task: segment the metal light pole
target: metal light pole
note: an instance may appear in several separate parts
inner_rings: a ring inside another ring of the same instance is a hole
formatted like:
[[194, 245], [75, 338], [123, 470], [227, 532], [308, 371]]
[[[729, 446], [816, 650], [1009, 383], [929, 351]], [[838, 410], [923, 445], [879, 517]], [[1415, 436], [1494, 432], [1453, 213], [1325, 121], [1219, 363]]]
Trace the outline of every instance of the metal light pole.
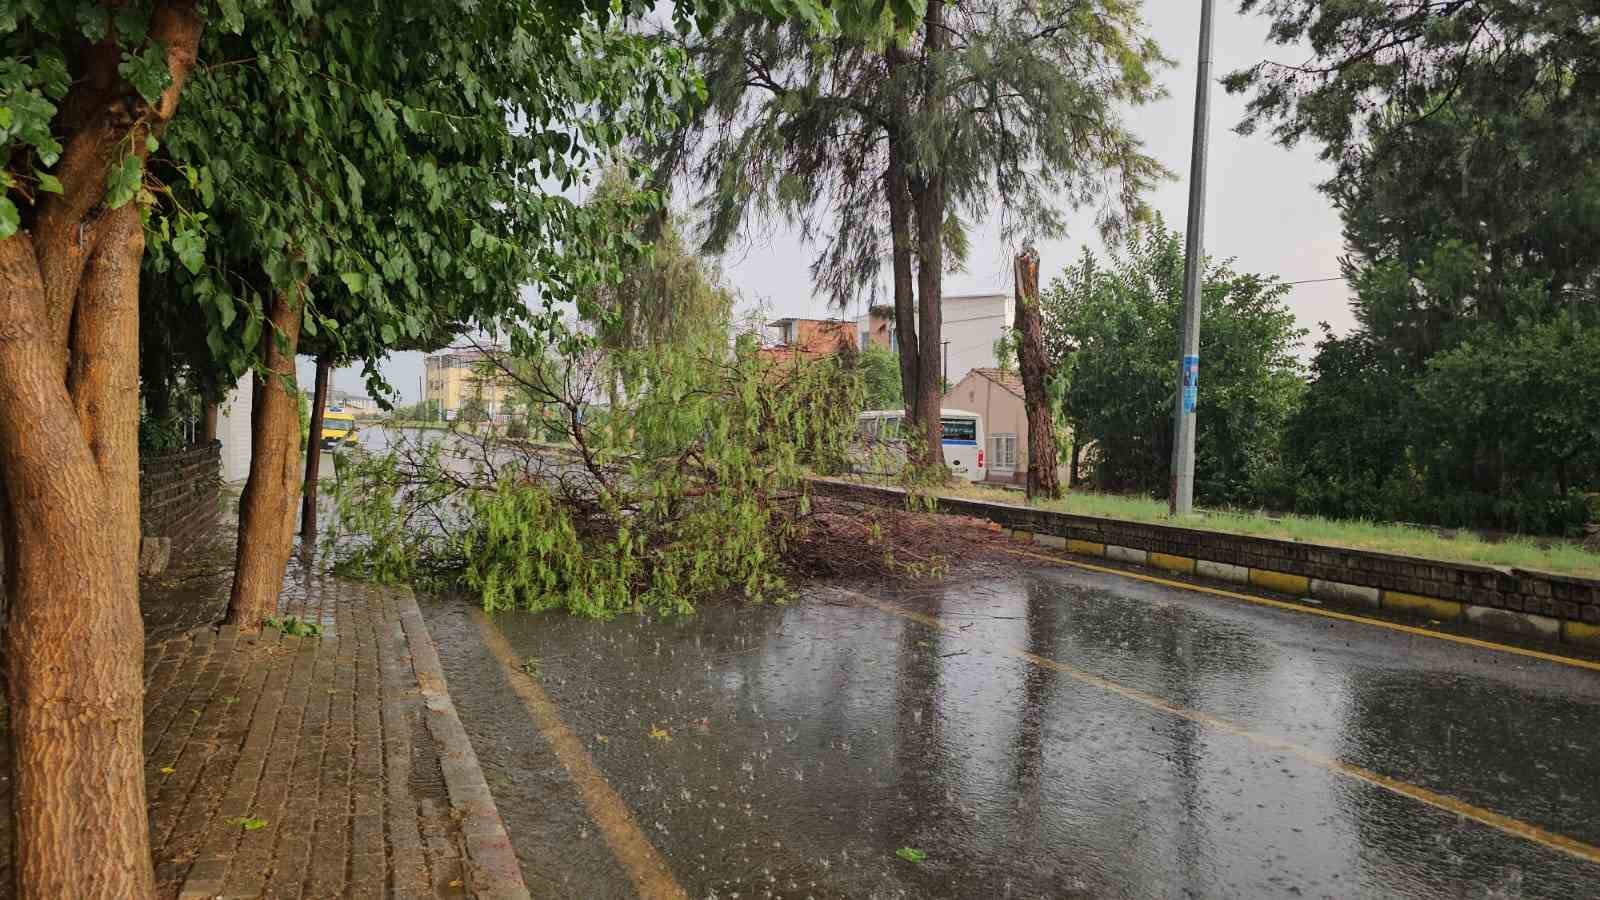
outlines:
[[1174, 417], [1174, 441], [1168, 511], [1175, 517], [1192, 514], [1199, 369], [1199, 335], [1201, 312], [1201, 283], [1203, 272], [1203, 236], [1207, 161], [1214, 0], [1202, 0], [1193, 143], [1192, 149], [1184, 279], [1184, 299]]

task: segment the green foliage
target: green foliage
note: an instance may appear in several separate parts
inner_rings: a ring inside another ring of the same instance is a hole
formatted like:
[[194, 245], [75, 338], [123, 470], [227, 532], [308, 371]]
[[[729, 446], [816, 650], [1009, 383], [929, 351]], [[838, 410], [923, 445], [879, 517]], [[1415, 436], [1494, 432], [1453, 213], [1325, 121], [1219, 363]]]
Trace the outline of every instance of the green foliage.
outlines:
[[441, 457], [442, 442], [359, 461], [340, 482], [337, 550], [342, 568], [384, 579], [433, 579], [469, 589], [489, 610], [562, 608], [580, 615], [603, 617], [627, 610], [685, 614], [703, 599], [731, 593], [756, 601], [782, 591], [784, 551], [809, 505], [804, 481], [809, 470], [843, 463], [859, 400], [861, 383], [830, 360], [806, 367], [771, 367], [760, 359], [752, 342], [744, 341], [731, 355], [716, 339], [694, 347], [624, 351], [629, 380], [626, 403], [598, 415], [584, 392], [600, 359], [587, 350], [562, 371], [546, 364], [504, 365], [504, 372], [540, 402], [575, 412], [565, 438], [575, 449], [561, 452], [482, 435], [457, 435], [475, 449], [460, 455], [481, 462], [465, 475]]
[[265, 620], [265, 626], [276, 630], [283, 634], [294, 637], [322, 637], [324, 628], [319, 623], [308, 621], [291, 615], [284, 617], [270, 617]]
[[148, 414], [141, 415], [139, 422], [138, 443], [139, 449], [144, 452], [157, 453], [172, 452], [182, 448], [185, 442], [184, 421], [177, 413], [172, 412], [163, 417], [155, 417]]
[[1336, 166], [1324, 188], [1343, 213], [1358, 332], [1321, 343], [1305, 411], [1290, 428], [1295, 464], [1284, 471], [1278, 499], [1309, 511], [1516, 530], [1562, 531], [1588, 515], [1573, 493], [1600, 485], [1590, 454], [1580, 449], [1594, 439], [1582, 423], [1600, 418], [1600, 403], [1583, 385], [1589, 331], [1600, 321], [1600, 86], [1582, 74], [1600, 63], [1594, 29], [1570, 3], [1509, 0], [1384, 3], [1247, 0], [1272, 20], [1274, 40], [1309, 47], [1314, 58], [1302, 68], [1265, 63], [1229, 76], [1229, 89], [1253, 92], [1245, 128], [1268, 124], [1286, 144], [1309, 137]]
[[[1064, 392], [1063, 411], [1077, 441], [1092, 444], [1096, 480], [1107, 489], [1164, 497], [1169, 487], [1172, 421], [1184, 257], [1182, 236], [1159, 221], [1131, 232], [1105, 268], [1088, 253], [1041, 293], [1047, 349]], [[1200, 413], [1197, 440], [1196, 495], [1205, 504], [1249, 503], [1262, 479], [1275, 471], [1281, 458], [1280, 435], [1303, 390], [1296, 350], [1304, 334], [1283, 301], [1289, 288], [1271, 277], [1239, 272], [1208, 260], [1202, 286]]]
[[887, 348], [876, 345], [871, 345], [853, 356], [853, 365], [860, 373], [863, 383], [863, 410], [899, 408], [903, 401], [901, 374], [897, 354]]

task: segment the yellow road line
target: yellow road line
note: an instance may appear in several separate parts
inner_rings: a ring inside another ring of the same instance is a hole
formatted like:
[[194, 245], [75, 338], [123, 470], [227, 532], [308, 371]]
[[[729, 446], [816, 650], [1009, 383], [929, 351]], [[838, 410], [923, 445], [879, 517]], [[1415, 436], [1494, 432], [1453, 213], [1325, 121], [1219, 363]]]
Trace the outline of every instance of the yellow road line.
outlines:
[[[1287, 741], [1255, 732], [1213, 715], [1183, 707], [1156, 695], [1115, 682], [1069, 665], [1016, 648], [1002, 648], [999, 653], [1060, 673], [1078, 682], [1099, 688], [1143, 706], [1228, 733], [1260, 746], [1288, 754], [1319, 767], [1472, 820], [1504, 832], [1565, 853], [1587, 862], [1600, 864], [1600, 848], [1449, 796], [1350, 764]], [[965, 634], [958, 627], [946, 623], [936, 617], [880, 601], [858, 592], [845, 590], [846, 594], [864, 605], [958, 636]]]
[[1339, 620], [1363, 624], [1483, 649], [1488, 649], [1600, 672], [1600, 662], [1566, 656], [1383, 620], [1292, 603], [1110, 567], [1007, 547], [1005, 551], [1019, 556], [1101, 573], [1116, 575], [1174, 588], [1240, 600], [1251, 603]]
[[639, 827], [625, 802], [609, 784], [580, 741], [561, 719], [556, 705], [535, 680], [519, 670], [520, 663], [513, 649], [486, 614], [476, 608], [473, 612], [488, 648], [506, 669], [508, 681], [572, 779], [590, 816], [603, 835], [614, 856], [627, 873], [641, 897], [650, 900], [686, 900], [688, 895], [676, 881], [666, 863]]

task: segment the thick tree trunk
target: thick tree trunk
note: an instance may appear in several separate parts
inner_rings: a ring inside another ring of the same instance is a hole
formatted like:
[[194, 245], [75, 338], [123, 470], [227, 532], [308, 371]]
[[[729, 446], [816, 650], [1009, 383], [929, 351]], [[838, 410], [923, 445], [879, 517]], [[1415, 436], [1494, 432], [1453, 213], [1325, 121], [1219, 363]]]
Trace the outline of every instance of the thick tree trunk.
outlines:
[[1026, 492], [1030, 499], [1040, 496], [1055, 500], [1061, 496], [1058, 472], [1058, 451], [1055, 439], [1054, 422], [1046, 386], [1047, 370], [1043, 340], [1043, 328], [1038, 298], [1039, 260], [1037, 252], [1030, 247], [1015, 258], [1015, 326], [1018, 336], [1018, 354], [1028, 426], [1029, 453]]
[[251, 633], [276, 611], [281, 584], [293, 542], [299, 438], [299, 421], [294, 362], [302, 316], [301, 296], [285, 292], [272, 299], [268, 313], [269, 324], [261, 336], [259, 368], [255, 372], [252, 417], [252, 457], [250, 470], [240, 503], [240, 520], [235, 573], [226, 622]]
[[332, 361], [326, 354], [318, 357], [305, 451], [306, 459], [301, 516], [301, 537], [308, 542], [315, 541], [317, 530], [317, 501], [320, 461], [322, 456], [320, 439], [331, 375]]
[[217, 440], [218, 430], [218, 419], [219, 413], [218, 404], [214, 402], [206, 402], [203, 407], [201, 434], [201, 441], [208, 444]]
[[138, 210], [131, 206], [106, 214], [97, 224], [96, 247], [82, 271], [72, 320], [67, 380], [42, 317], [44, 293], [36, 258], [63, 248], [34, 245], [25, 232], [1, 242], [4, 301], [0, 307], [0, 421], [0, 457], [16, 556], [10, 559], [13, 604], [6, 631], [6, 672], [14, 756], [15, 884], [20, 897], [149, 897], [154, 893], [143, 782], [143, 627], [138, 605], [137, 282], [144, 241]]
[[51, 172], [63, 185], [57, 194], [12, 195], [22, 217], [21, 230], [0, 242], [0, 470], [7, 528], [6, 582], [10, 597], [4, 661], [13, 753], [13, 879], [17, 897], [149, 898], [154, 892], [143, 778], [143, 628], [138, 605], [138, 276], [145, 240], [138, 207], [105, 208], [106, 170], [131, 152], [143, 162], [148, 141], [172, 116], [194, 60], [202, 23], [191, 3], [156, 2], [148, 19], [151, 44], [166, 49], [171, 83], [154, 105], [142, 103], [117, 72], [122, 53], [113, 37], [84, 48], [71, 58], [71, 87], [52, 126], [63, 148]]
[[906, 148], [900, 135], [910, 116], [903, 75], [909, 60], [905, 50], [892, 40], [885, 51], [885, 60], [890, 78], [888, 86], [891, 124], [887, 136], [887, 161], [884, 182], [890, 225], [896, 345], [902, 384], [902, 396], [906, 418], [912, 422], [919, 421], [920, 373], [916, 302], [914, 283], [912, 223], [913, 210], [906, 165]]
[[[946, 209], [945, 181], [942, 172], [943, 160], [935, 153], [932, 159], [918, 159], [916, 167], [908, 173], [915, 206], [918, 254], [918, 406], [922, 416], [923, 466], [932, 473], [944, 468], [945, 462], [942, 447], [942, 319], [943, 227]], [[943, 23], [943, 0], [929, 0], [925, 14], [924, 53], [929, 58], [922, 60], [922, 98], [919, 116], [926, 129], [945, 104], [939, 62], [933, 58], [946, 47], [948, 32]]]
[[885, 180], [885, 187], [890, 217], [896, 339], [906, 418], [919, 422], [920, 382], [919, 350], [917, 334], [911, 225], [912, 206], [901, 148], [898, 139], [891, 135], [889, 142], [889, 160]]

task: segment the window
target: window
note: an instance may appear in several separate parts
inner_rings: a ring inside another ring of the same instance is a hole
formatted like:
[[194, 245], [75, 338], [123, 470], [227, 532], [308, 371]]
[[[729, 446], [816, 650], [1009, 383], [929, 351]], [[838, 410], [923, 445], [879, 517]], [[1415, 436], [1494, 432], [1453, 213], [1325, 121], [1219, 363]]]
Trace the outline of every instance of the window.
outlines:
[[959, 442], [976, 444], [977, 435], [977, 423], [975, 419], [955, 418], [943, 418], [941, 421], [943, 442], [948, 443]]
[[991, 468], [998, 470], [1015, 470], [1016, 466], [1017, 435], [1013, 434], [995, 434], [990, 437], [990, 446]]

